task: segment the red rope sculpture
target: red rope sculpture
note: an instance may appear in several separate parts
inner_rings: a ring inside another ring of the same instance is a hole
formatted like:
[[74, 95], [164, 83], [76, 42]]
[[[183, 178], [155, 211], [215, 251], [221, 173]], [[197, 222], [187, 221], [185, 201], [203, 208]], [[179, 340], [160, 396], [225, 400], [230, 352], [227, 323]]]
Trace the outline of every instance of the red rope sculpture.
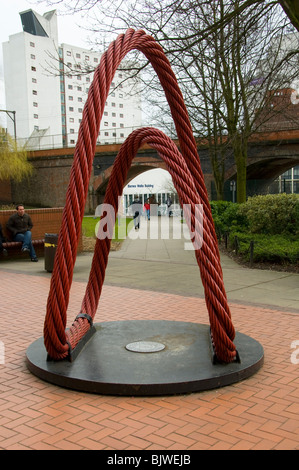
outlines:
[[[209, 314], [212, 341], [217, 360], [226, 363], [235, 361], [237, 353], [233, 342], [235, 333], [225, 291], [216, 235], [207, 193], [190, 122], [182, 95], [171, 67], [162, 49], [155, 40], [143, 31], [136, 31], [129, 29], [125, 34], [118, 37], [103, 55], [99, 66], [95, 71], [93, 80], [84, 109], [74, 156], [58, 242], [52, 275], [44, 328], [44, 341], [49, 357], [55, 360], [65, 359], [89, 330], [96, 312], [104, 280], [111, 241], [109, 237], [97, 239], [89, 279], [79, 315], [75, 319], [70, 329], [66, 331], [67, 311], [78, 244], [97, 138], [108, 92], [115, 73], [121, 61], [130, 50], [135, 49], [142, 51], [152, 64], [164, 89], [176, 127], [181, 153], [170, 139], [156, 129], [146, 128], [133, 132], [123, 144], [115, 161], [106, 192], [104, 203], [112, 206], [116, 215], [118, 207], [118, 198], [121, 194], [132, 161], [140, 146], [146, 143], [155, 148], [166, 164], [178, 193], [181, 204], [190, 204], [191, 208], [198, 204], [203, 204], [203, 237], [201, 249], [195, 251], [205, 292], [206, 303]], [[194, 210], [188, 227], [193, 234], [195, 227]]]

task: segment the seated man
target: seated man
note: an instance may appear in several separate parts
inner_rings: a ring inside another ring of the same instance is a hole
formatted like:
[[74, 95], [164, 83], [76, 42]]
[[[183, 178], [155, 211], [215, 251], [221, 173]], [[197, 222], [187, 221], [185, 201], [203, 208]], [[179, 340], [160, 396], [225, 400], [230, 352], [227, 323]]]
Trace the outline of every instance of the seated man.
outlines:
[[15, 207], [17, 212], [10, 217], [7, 223], [7, 228], [11, 233], [14, 241], [22, 242], [22, 252], [28, 252], [32, 262], [37, 262], [38, 260], [34, 248], [32, 244], [32, 238], [31, 231], [33, 224], [29, 215], [25, 213], [24, 206], [20, 204]]

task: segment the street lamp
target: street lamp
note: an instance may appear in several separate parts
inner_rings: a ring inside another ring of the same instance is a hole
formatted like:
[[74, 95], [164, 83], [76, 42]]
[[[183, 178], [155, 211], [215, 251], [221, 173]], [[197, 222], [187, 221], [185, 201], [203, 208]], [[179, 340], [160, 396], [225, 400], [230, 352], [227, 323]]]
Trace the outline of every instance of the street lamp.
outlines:
[[4, 110], [0, 110], [0, 112], [5, 112], [12, 120], [14, 124], [14, 138], [16, 141], [16, 111]]

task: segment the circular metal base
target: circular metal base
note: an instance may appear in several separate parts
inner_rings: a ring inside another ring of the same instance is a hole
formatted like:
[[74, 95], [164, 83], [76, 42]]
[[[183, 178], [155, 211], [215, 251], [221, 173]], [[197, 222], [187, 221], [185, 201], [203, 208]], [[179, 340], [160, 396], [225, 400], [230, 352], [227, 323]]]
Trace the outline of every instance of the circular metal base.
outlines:
[[[63, 387], [92, 393], [116, 395], [166, 395], [195, 392], [217, 388], [234, 383], [249, 377], [259, 370], [263, 363], [264, 352], [260, 343], [242, 333], [237, 333], [234, 342], [239, 354], [240, 361], [229, 364], [214, 364], [210, 338], [210, 329], [208, 325], [183, 322], [141, 320], [135, 321], [105, 322], [94, 325], [95, 333], [83, 347], [81, 351], [72, 363], [67, 359], [60, 361], [47, 360], [47, 354], [42, 337], [34, 342], [27, 350], [27, 365], [30, 371], [41, 379]], [[156, 351], [137, 351], [131, 351], [126, 347], [132, 343], [144, 344], [142, 349], [152, 349], [145, 346], [147, 342], [160, 344]]]

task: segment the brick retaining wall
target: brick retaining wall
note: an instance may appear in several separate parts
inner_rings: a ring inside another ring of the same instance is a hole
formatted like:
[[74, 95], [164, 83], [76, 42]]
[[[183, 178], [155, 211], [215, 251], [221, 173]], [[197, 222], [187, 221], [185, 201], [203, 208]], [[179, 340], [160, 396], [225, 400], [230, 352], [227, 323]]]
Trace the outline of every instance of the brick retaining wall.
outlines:
[[[62, 206], [57, 208], [25, 209], [26, 213], [31, 217], [33, 224], [32, 235], [32, 239], [35, 240], [44, 239], [46, 233], [51, 233], [58, 234], [60, 230], [62, 218], [63, 210]], [[4, 235], [9, 239], [9, 235], [6, 229], [6, 224], [10, 216], [15, 213], [15, 210], [5, 210], [0, 212], [0, 223], [2, 227]], [[82, 233], [80, 236], [78, 247], [78, 252], [81, 252], [83, 250], [82, 241]]]

